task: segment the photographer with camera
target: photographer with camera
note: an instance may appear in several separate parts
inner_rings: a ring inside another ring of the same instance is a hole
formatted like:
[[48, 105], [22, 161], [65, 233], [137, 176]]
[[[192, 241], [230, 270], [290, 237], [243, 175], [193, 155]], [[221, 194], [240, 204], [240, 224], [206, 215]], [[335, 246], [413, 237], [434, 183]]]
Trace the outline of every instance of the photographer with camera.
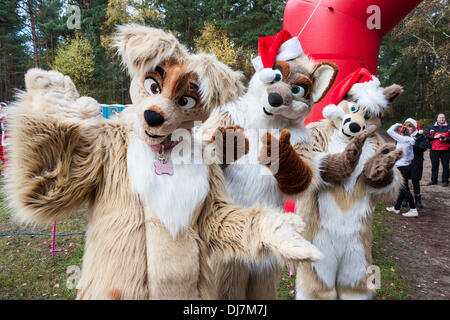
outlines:
[[450, 147], [450, 134], [449, 136], [450, 127], [446, 121], [445, 114], [441, 113], [437, 116], [437, 121], [428, 128], [425, 134], [425, 136], [429, 141], [431, 145], [430, 158], [432, 166], [432, 170], [431, 181], [426, 185], [432, 185], [437, 184], [439, 167], [439, 160], [441, 161], [443, 169], [442, 176], [442, 182], [443, 186], [449, 186], [449, 169]]
[[391, 126], [386, 132], [396, 141], [396, 149], [403, 149], [403, 157], [396, 162], [395, 165], [403, 176], [403, 184], [396, 202], [395, 206], [386, 208], [387, 211], [399, 214], [403, 199], [409, 203], [410, 210], [402, 215], [406, 217], [417, 217], [418, 215], [414, 199], [409, 189], [408, 180], [411, 179], [411, 163], [414, 158], [414, 154], [413, 147], [415, 143], [415, 139], [411, 135], [417, 131], [415, 126], [409, 122], [405, 122], [401, 131], [397, 133], [398, 130], [403, 124], [397, 123]]

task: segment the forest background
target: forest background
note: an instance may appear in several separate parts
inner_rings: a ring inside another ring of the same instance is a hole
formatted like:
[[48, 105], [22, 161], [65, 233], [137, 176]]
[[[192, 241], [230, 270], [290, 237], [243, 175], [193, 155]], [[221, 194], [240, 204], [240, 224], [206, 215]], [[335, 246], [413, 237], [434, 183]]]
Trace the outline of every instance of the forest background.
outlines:
[[[281, 0], [163, 0], [2, 0], [0, 4], [0, 101], [13, 101], [16, 90], [24, 88], [24, 73], [30, 68], [56, 69], [72, 77], [81, 94], [91, 96], [104, 104], [130, 104], [128, 91], [130, 79], [120, 64], [120, 60], [111, 46], [112, 34], [117, 24], [140, 23], [171, 31], [192, 52], [204, 51], [214, 53], [220, 60], [237, 70], [243, 71], [247, 81], [253, 73], [251, 58], [257, 55], [257, 37], [275, 34], [282, 29], [285, 3]], [[383, 85], [397, 83], [404, 86], [405, 92], [384, 116], [383, 123], [401, 122], [410, 117], [418, 119], [422, 126], [429, 125], [439, 112], [445, 112], [450, 119], [449, 14], [449, 0], [425, 0], [415, 9], [383, 39], [380, 50], [378, 75]], [[74, 12], [67, 9], [74, 5], [80, 8], [81, 18], [80, 29], [69, 29], [66, 22]]]

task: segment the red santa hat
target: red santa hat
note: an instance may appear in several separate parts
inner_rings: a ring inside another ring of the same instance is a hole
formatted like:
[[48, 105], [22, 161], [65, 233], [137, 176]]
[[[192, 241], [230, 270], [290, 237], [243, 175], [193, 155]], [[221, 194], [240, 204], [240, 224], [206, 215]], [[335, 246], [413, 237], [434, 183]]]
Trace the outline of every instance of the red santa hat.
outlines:
[[259, 74], [260, 80], [265, 83], [270, 83], [275, 79], [276, 71], [272, 69], [275, 61], [287, 61], [301, 56], [303, 52], [299, 39], [296, 37], [292, 37], [287, 30], [283, 29], [278, 34], [266, 37], [259, 38], [258, 45], [258, 52], [259, 56], [252, 60], [253, 65], [255, 69]]
[[389, 103], [385, 96], [379, 80], [376, 76], [372, 75], [366, 68], [360, 68], [349, 75], [336, 86], [331, 94], [331, 103], [336, 105], [348, 94], [356, 101], [358, 105], [373, 114], [378, 115], [387, 107]]

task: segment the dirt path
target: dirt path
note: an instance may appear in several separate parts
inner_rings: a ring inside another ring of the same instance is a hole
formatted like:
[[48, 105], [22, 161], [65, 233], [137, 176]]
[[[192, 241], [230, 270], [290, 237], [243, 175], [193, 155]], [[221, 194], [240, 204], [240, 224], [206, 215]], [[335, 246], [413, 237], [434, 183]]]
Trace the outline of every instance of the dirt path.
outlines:
[[[394, 232], [385, 236], [386, 243], [392, 243], [392, 248], [397, 248], [395, 252], [395, 259], [400, 266], [408, 270], [406, 275], [412, 282], [412, 292], [409, 299], [450, 299], [450, 187], [444, 187], [440, 185], [424, 186], [430, 181], [431, 167], [428, 150], [425, 155], [424, 171], [421, 183], [421, 191], [424, 208], [419, 210], [419, 218], [407, 218], [400, 215], [389, 223]], [[439, 184], [441, 181], [442, 167], [440, 167], [439, 176]], [[408, 209], [403, 207], [402, 212]], [[412, 187], [410, 182], [410, 191]]]

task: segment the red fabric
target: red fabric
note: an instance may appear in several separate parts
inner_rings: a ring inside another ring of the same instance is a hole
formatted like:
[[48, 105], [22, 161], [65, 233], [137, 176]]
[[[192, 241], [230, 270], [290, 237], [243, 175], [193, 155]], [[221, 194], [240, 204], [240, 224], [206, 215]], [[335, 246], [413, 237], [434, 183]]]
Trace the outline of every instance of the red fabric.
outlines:
[[260, 37], [258, 41], [258, 54], [261, 58], [264, 68], [272, 68], [273, 66], [280, 47], [284, 42], [292, 38], [291, 34], [287, 30], [283, 29], [278, 34], [270, 36], [264, 37]]
[[338, 84], [335, 87], [331, 94], [331, 103], [337, 105], [343, 98], [347, 92], [351, 89], [354, 84], [358, 83], [362, 83], [373, 80], [371, 73], [367, 69], [363, 68], [359, 68], [354, 72], [350, 74], [343, 80]]
[[[439, 151], [443, 151], [450, 150], [450, 142], [442, 141], [439, 139], [434, 139], [430, 141], [430, 143], [433, 151], [434, 150]], [[450, 137], [449, 136], [449, 132], [437, 132], [433, 130], [431, 133], [433, 136], [438, 134], [443, 136], [446, 138]]]
[[163, 149], [164, 146], [164, 150], [168, 150], [172, 148], [178, 144], [180, 142], [178, 141], [173, 141], [169, 140], [161, 144], [157, 144], [151, 145], [151, 148], [156, 152], [160, 153]]
[[[317, 61], [329, 61], [338, 65], [339, 71], [334, 86], [345, 78], [349, 74], [358, 68], [363, 67], [370, 71], [372, 75], [377, 75], [377, 68], [380, 42], [383, 36], [423, 0], [323, 0], [306, 26], [299, 37], [304, 52]], [[283, 27], [293, 35], [298, 35], [311, 15], [319, 0], [288, 0], [284, 12]], [[371, 29], [367, 28], [367, 22], [372, 13], [366, 13], [370, 5], [377, 5], [380, 9], [381, 29]], [[316, 104], [305, 122], [318, 121], [323, 118], [322, 109], [330, 103], [330, 93], [322, 101]]]
[[285, 207], [284, 205], [285, 212], [291, 212], [295, 213], [295, 204], [296, 204], [294, 200], [289, 199], [285, 201]]

